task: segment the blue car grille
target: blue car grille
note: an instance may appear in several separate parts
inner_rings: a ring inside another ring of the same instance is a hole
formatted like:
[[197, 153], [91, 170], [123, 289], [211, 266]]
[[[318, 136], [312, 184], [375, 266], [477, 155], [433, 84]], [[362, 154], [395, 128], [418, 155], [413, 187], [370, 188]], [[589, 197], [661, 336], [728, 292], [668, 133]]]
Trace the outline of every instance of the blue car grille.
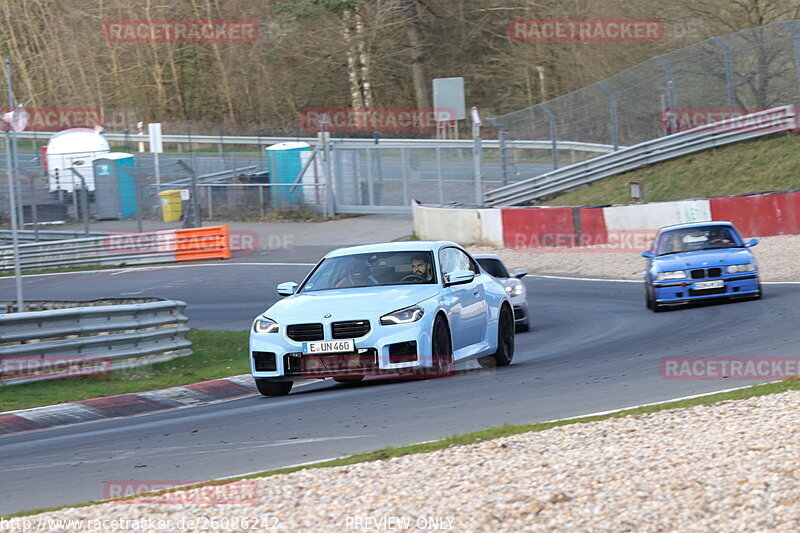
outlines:
[[695, 269], [690, 271], [691, 279], [695, 279], [714, 278], [721, 277], [722, 273], [722, 269], [718, 267], [714, 267], [706, 269]]

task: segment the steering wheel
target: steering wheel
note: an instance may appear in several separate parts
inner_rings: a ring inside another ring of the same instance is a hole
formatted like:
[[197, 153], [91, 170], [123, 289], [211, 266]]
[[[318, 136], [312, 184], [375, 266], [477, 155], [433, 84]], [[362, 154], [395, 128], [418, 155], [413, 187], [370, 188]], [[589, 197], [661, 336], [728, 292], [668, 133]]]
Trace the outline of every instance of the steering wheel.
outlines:
[[411, 273], [413, 274], [408, 274], [403, 277], [400, 281], [403, 282], [411, 281], [424, 282], [425, 280], [421, 276]]

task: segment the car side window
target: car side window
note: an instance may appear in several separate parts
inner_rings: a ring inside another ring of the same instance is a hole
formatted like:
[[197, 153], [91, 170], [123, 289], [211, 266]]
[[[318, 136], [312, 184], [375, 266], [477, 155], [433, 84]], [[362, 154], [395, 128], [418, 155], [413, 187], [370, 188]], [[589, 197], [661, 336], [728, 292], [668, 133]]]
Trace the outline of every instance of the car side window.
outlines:
[[469, 270], [477, 275], [480, 274], [480, 270], [476, 262], [470, 257], [462, 251], [456, 248], [449, 247], [447, 248], [443, 248], [440, 252], [440, 261], [442, 272], [442, 274], [458, 270]]

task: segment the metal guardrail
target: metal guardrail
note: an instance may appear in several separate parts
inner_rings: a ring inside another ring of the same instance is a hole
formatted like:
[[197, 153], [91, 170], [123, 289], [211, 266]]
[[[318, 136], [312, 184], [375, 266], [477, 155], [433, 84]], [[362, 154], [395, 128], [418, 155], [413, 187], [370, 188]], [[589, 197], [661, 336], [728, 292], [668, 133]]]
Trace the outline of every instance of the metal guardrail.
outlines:
[[712, 148], [776, 133], [798, 129], [797, 113], [793, 105], [788, 105], [709, 124], [649, 141], [556, 170], [487, 192], [485, 198], [488, 206], [518, 205], [555, 196], [586, 185], [654, 163]]
[[[99, 237], [105, 234], [101, 232], [90, 232], [88, 236], [82, 231], [48, 230], [38, 229], [40, 230], [17, 230], [19, 242], [26, 242], [47, 241], [54, 241], [87, 237]], [[12, 234], [11, 230], [0, 230], [0, 242], [5, 241], [12, 242]]]
[[107, 305], [4, 314], [0, 314], [0, 386], [49, 379], [56, 379], [91, 374], [104, 374], [116, 368], [125, 368], [174, 358], [191, 354], [184, 302], [167, 300], [125, 305]]
[[[71, 266], [93, 265], [108, 266], [136, 265], [209, 259], [230, 259], [230, 245], [227, 225], [136, 233], [110, 233], [95, 237], [19, 244], [20, 264], [22, 270], [37, 270]], [[12, 271], [14, 257], [13, 246], [0, 246], [0, 272]]]
[[[165, 134], [161, 137], [164, 143], [227, 145], [248, 145], [265, 146], [285, 142], [305, 142], [313, 146], [321, 143], [317, 137], [276, 137], [184, 135]], [[337, 139], [331, 138], [332, 147], [356, 147], [377, 146], [386, 147], [449, 148], [453, 147], [470, 148], [474, 143], [472, 139], [454, 140], [420, 139], [381, 139], [377, 145], [374, 138], [347, 138]], [[605, 153], [613, 151], [615, 146], [603, 144], [565, 141], [559, 141], [556, 146], [560, 150], [569, 150]], [[507, 140], [507, 145], [512, 148], [524, 148], [550, 150], [552, 146], [551, 140]], [[102, 134], [107, 140], [116, 142], [149, 143], [149, 138], [144, 136], [108, 133]], [[17, 139], [48, 139], [54, 132], [39, 132], [28, 131], [16, 133]], [[483, 140], [484, 148], [499, 148], [501, 143], [497, 140]]]

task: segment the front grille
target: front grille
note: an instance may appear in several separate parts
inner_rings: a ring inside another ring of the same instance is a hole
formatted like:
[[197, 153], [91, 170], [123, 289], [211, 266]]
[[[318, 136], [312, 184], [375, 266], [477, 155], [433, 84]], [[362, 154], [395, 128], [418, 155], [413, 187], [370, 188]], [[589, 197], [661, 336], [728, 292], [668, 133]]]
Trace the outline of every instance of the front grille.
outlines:
[[356, 321], [350, 321], [336, 322], [332, 323], [332, 335], [333, 339], [344, 339], [361, 337], [370, 332], [370, 324], [368, 320], [358, 320]]
[[699, 269], [691, 270], [690, 273], [692, 279], [716, 278], [722, 276], [722, 269], [718, 267], [713, 267], [706, 269]]
[[720, 288], [708, 289], [699, 290], [689, 289], [689, 296], [701, 296], [712, 295], [725, 294], [726, 290], [725, 286]]
[[357, 353], [310, 355], [299, 353], [292, 353], [284, 355], [284, 367], [286, 375], [299, 375], [313, 377], [321, 377], [337, 375], [360, 374], [371, 374], [379, 372], [378, 361], [378, 351], [374, 348], [358, 349]]
[[297, 341], [310, 341], [321, 340], [324, 338], [323, 329], [323, 325], [320, 323], [309, 323], [307, 324], [301, 324], [289, 325], [287, 328], [287, 336], [291, 339]]
[[260, 352], [256, 351], [252, 353], [254, 361], [255, 371], [276, 371], [276, 360], [275, 353], [271, 352]]

